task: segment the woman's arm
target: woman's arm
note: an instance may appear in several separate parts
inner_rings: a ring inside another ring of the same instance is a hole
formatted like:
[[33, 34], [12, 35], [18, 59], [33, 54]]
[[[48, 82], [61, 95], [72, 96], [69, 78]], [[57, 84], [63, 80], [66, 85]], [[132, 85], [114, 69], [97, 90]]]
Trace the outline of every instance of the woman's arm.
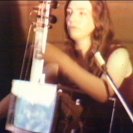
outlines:
[[3, 98], [0, 102], [0, 119], [6, 117], [8, 110], [10, 99], [10, 94], [7, 95], [7, 96]]
[[[67, 76], [84, 91], [89, 95], [95, 99], [101, 102], [105, 102], [108, 98], [108, 92], [110, 92], [110, 95], [113, 95], [114, 93], [112, 89], [110, 88], [109, 87], [109, 91], [107, 86], [105, 83], [105, 79], [103, 78], [96, 77], [96, 76], [90, 73], [84, 69], [80, 66], [73, 60], [67, 55], [63, 52], [54, 46], [50, 44], [48, 46], [45, 54], [44, 57], [45, 60], [50, 62], [54, 62], [58, 64], [61, 71]], [[131, 69], [129, 57], [126, 50], [121, 48], [120, 49], [113, 53], [110, 57], [107, 63], [107, 68], [109, 71], [109, 72], [115, 81], [116, 80], [118, 86], [119, 86], [127, 75], [126, 69]], [[117, 71], [119, 71], [120, 72], [116, 74]], [[121, 58], [121, 60], [118, 59]], [[128, 64], [130, 65], [127, 65]]]
[[[117, 86], [119, 88], [123, 82], [125, 78], [126, 78], [131, 75], [132, 71], [132, 66], [129, 55], [128, 51], [124, 48], [119, 48], [115, 50], [110, 56], [107, 62], [107, 66], [106, 64], [107, 69], [113, 80]], [[110, 87], [109, 88], [110, 94], [113, 95], [113, 93], [114, 93]], [[104, 78], [104, 75], [103, 76]]]
[[54, 63], [47, 63], [44, 68], [44, 72], [46, 76], [45, 81], [47, 83], [53, 83], [54, 84], [55, 83], [56, 84], [58, 80], [57, 77], [58, 79], [58, 70], [59, 68], [57, 62], [56, 64]]

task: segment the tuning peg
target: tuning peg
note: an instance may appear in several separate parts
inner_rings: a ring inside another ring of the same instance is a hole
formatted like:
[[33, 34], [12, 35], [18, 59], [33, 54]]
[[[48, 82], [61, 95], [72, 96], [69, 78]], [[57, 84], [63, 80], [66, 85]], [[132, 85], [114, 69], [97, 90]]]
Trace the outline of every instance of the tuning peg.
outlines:
[[57, 22], [57, 18], [53, 15], [50, 15], [49, 20], [50, 22], [54, 24], [55, 23]]

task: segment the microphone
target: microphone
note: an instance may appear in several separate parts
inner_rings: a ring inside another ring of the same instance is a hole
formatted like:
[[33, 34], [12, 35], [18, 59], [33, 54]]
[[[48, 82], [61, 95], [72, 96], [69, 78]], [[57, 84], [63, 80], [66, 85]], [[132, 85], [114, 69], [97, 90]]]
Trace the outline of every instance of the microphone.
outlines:
[[57, 21], [57, 20], [56, 16], [52, 15], [51, 14], [49, 19], [51, 23], [55, 24]]
[[102, 56], [100, 52], [98, 51], [97, 51], [94, 56], [96, 61], [96, 63], [100, 68], [101, 70], [102, 68], [103, 73], [105, 71], [106, 73], [106, 68], [105, 63], [106, 65], [105, 61]]

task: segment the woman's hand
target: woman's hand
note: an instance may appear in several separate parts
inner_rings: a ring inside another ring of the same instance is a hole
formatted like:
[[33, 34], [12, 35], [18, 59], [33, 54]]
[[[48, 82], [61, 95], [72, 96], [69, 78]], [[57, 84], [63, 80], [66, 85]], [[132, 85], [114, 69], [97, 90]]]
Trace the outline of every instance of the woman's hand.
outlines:
[[0, 101], [0, 119], [1, 119], [7, 116], [8, 109], [10, 100], [10, 94], [8, 95]]

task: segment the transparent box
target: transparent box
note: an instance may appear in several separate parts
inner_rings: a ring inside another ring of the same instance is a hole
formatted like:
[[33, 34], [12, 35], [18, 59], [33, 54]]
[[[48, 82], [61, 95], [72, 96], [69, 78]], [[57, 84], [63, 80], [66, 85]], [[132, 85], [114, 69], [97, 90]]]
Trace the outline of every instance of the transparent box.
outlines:
[[7, 120], [6, 125], [6, 130], [8, 130], [12, 132], [13, 133], [50, 133], [52, 129], [52, 127], [54, 120], [54, 116], [56, 111], [57, 99], [57, 86], [52, 84], [43, 84], [26, 81], [18, 80], [13, 80], [12, 85], [12, 87], [10, 99], [10, 103]]

